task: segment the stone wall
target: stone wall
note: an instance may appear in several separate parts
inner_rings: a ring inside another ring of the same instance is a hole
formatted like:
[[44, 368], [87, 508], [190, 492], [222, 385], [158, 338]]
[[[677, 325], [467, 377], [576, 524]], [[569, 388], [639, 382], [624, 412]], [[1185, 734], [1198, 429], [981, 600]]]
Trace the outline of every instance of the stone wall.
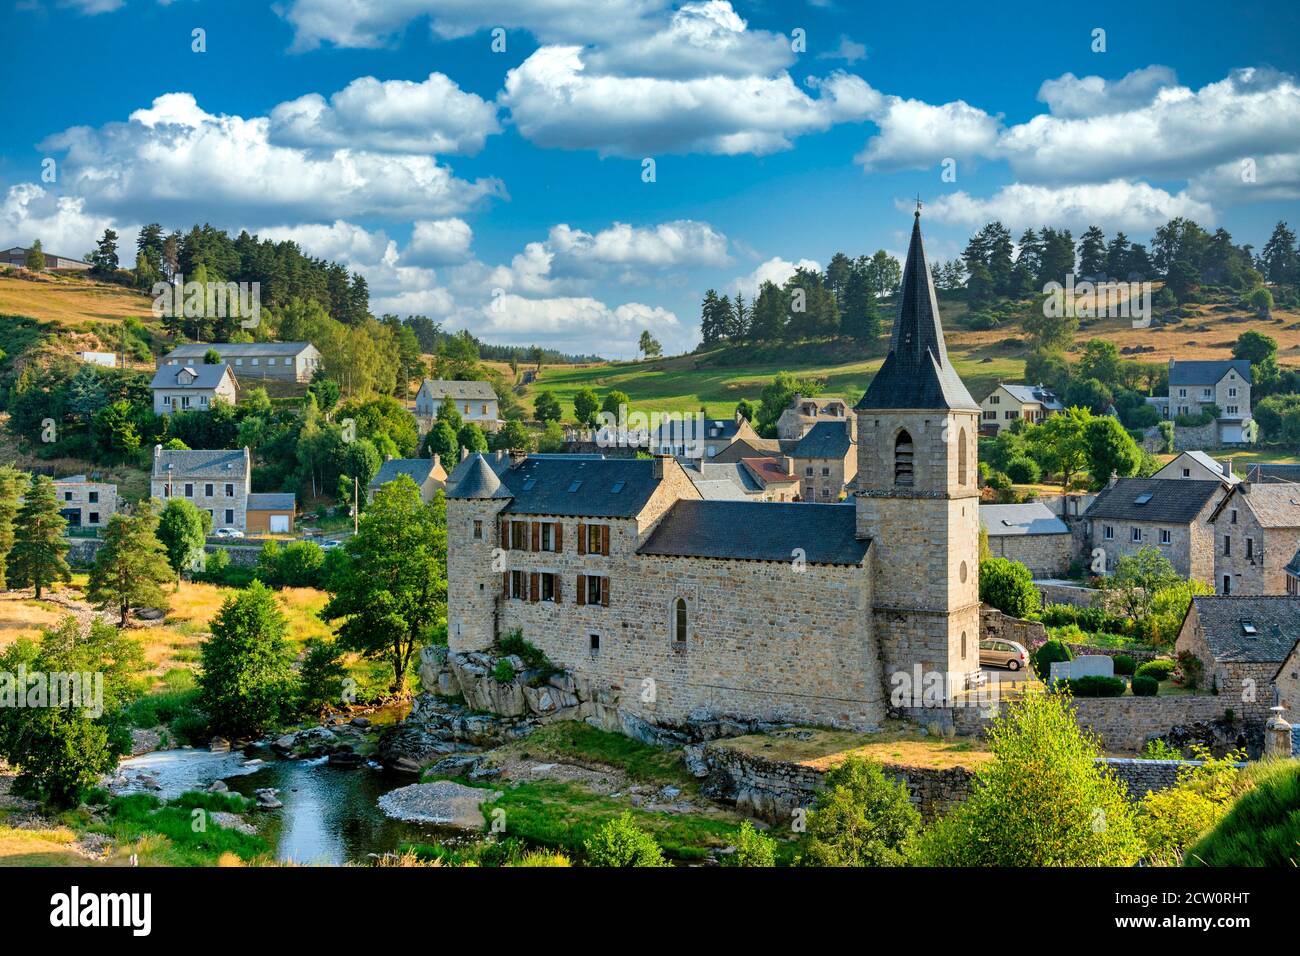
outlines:
[[1224, 717], [1226, 709], [1233, 705], [1222, 698], [1207, 694], [1159, 697], [1078, 698], [1074, 701], [1078, 725], [1101, 736], [1104, 749], [1110, 751], [1141, 753], [1149, 739], [1167, 734], [1176, 727], [1199, 723], [1209, 723]]
[[[1102, 549], [1107, 573], [1114, 570], [1119, 557], [1136, 555], [1143, 548], [1154, 547], [1170, 561], [1179, 576], [1193, 578], [1213, 586], [1215, 572], [1214, 531], [1207, 519], [1222, 496], [1216, 493], [1191, 522], [1183, 524], [1125, 520], [1110, 518], [1091, 519], [1091, 550]], [[1161, 532], [1168, 532], [1170, 540], [1167, 544], [1161, 541]], [[1109, 529], [1113, 537], [1105, 536]], [[1140, 536], [1134, 541], [1134, 531]]]
[[[1174, 448], [1176, 452], [1212, 448], [1219, 446], [1219, 427], [1217, 421], [1212, 421], [1204, 425], [1195, 427], [1186, 427], [1175, 424], [1174, 439]], [[1171, 405], [1177, 405], [1171, 400]]]
[[1006, 558], [1024, 564], [1034, 576], [1051, 577], [1067, 574], [1078, 553], [1074, 536], [1068, 532], [1053, 534], [1005, 535], [990, 535], [988, 541], [990, 552], [994, 557]]
[[[1178, 774], [1181, 768], [1202, 766], [1204, 762], [1197, 760], [1159, 760], [1107, 757], [1098, 758], [1097, 762], [1107, 767], [1115, 778], [1123, 784], [1131, 799], [1139, 801], [1148, 791], [1157, 792], [1171, 788], [1177, 783]], [[1237, 767], [1244, 768], [1247, 764], [1239, 763]]]
[[1047, 638], [1045, 626], [1041, 622], [1022, 620], [1005, 614], [996, 608], [984, 606], [980, 611], [980, 640], [1001, 639], [1017, 642], [1029, 650], [1045, 642]]
[[1057, 582], [1034, 581], [1035, 586], [1038, 590], [1043, 604], [1066, 604], [1081, 607], [1090, 607], [1100, 603], [1104, 593], [1100, 590], [1079, 585], [1073, 585]]
[[[1254, 510], [1249, 492], [1241, 492], [1247, 485], [1242, 482], [1213, 522], [1214, 584], [1216, 592], [1238, 595], [1280, 595], [1286, 593], [1286, 567], [1300, 546], [1300, 528], [1263, 527]], [[1231, 592], [1225, 592], [1222, 581], [1226, 575], [1231, 578]], [[1225, 554], [1225, 538], [1231, 539], [1230, 554]]]

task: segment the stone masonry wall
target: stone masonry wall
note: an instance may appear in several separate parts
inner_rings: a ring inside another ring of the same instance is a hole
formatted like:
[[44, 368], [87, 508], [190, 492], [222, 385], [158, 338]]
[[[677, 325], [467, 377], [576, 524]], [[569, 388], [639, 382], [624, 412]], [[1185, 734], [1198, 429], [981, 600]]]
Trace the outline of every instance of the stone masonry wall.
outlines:
[[1053, 577], [1067, 574], [1071, 564], [1078, 555], [1073, 535], [1067, 532], [1047, 535], [990, 535], [988, 540], [991, 554], [995, 557], [1005, 558], [1022, 563], [1037, 577]]

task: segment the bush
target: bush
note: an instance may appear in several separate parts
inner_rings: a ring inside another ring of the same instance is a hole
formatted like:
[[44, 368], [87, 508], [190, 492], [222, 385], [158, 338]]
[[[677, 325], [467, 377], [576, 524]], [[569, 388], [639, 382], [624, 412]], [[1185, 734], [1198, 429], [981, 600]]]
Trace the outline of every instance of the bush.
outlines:
[[810, 866], [877, 866], [904, 865], [906, 846], [920, 828], [920, 814], [910, 802], [905, 784], [886, 777], [878, 764], [853, 756], [825, 775], [825, 788], [818, 792], [814, 807], [807, 815], [808, 850], [801, 863]]
[[200, 704], [209, 717], [212, 730], [233, 738], [253, 736], [277, 725], [290, 711], [294, 697], [292, 672], [285, 640], [286, 620], [272, 591], [257, 581], [225, 602], [211, 624], [211, 637], [201, 645]]
[[1143, 753], [1143, 759], [1177, 761], [1185, 759], [1182, 751], [1172, 746], [1162, 738], [1158, 737], [1148, 741]]
[[1082, 698], [1117, 697], [1122, 696], [1126, 689], [1126, 683], [1122, 678], [1090, 675], [1077, 678], [1058, 680], [1052, 687], [1058, 692], [1068, 691], [1072, 696]]
[[1132, 692], [1134, 696], [1157, 696], [1159, 688], [1159, 682], [1156, 678], [1144, 675], [1136, 675], [1132, 677], [1131, 686]]
[[1184, 855], [1184, 864], [1191, 866], [1211, 866], [1294, 867], [1300, 842], [1300, 814], [1295, 809], [1300, 806], [1300, 761], [1286, 760], [1253, 765], [1241, 774], [1238, 785], [1253, 784], [1253, 788], [1239, 795], [1228, 812], [1213, 829]]
[[776, 840], [756, 830], [750, 821], [744, 821], [736, 835], [735, 852], [722, 858], [722, 865], [740, 867], [775, 867]]
[[630, 812], [625, 811], [619, 817], [608, 821], [591, 837], [584, 842], [587, 865], [597, 867], [664, 867], [669, 865], [663, 858], [662, 850], [651, 835], [637, 826]]
[[1038, 483], [1041, 478], [1041, 469], [1033, 459], [1023, 456], [1010, 459], [1006, 466], [1006, 473], [1012, 482], [1018, 484], [1031, 484]]
[[1038, 592], [1033, 584], [1031, 574], [1023, 564], [1003, 558], [991, 558], [980, 562], [979, 599], [1013, 617], [1024, 618], [1039, 610], [1040, 602]]
[[1159, 682], [1169, 678], [1177, 666], [1177, 662], [1168, 658], [1159, 658], [1144, 663], [1138, 667], [1135, 673], [1136, 676], [1152, 678]]
[[1179, 652], [1177, 659], [1177, 672], [1174, 678], [1185, 687], [1189, 689], [1196, 689], [1202, 680], [1204, 671], [1204, 665], [1201, 659], [1191, 652], [1186, 650]]
[[271, 587], [318, 587], [321, 583], [321, 571], [325, 558], [325, 552], [317, 543], [309, 541], [294, 541], [282, 547], [278, 542], [272, 540], [263, 545], [258, 561], [258, 578]]
[[1073, 653], [1067, 645], [1060, 640], [1050, 639], [1039, 647], [1032, 657], [1033, 667], [1040, 680], [1047, 681], [1050, 677], [1050, 664], [1057, 661], [1068, 661], [1073, 659]]
[[1130, 676], [1135, 674], [1136, 663], [1133, 657], [1123, 654], [1119, 654], [1112, 658], [1114, 673], [1119, 676]]
[[332, 641], [313, 639], [307, 642], [307, 650], [299, 670], [298, 688], [300, 710], [305, 713], [319, 713], [326, 705], [342, 703], [343, 682], [346, 675], [346, 669], [341, 660], [340, 651]]
[[1223, 818], [1228, 811], [1240, 772], [1236, 764], [1246, 756], [1241, 751], [1231, 752], [1221, 758], [1215, 758], [1205, 748], [1194, 748], [1193, 755], [1201, 764], [1179, 766], [1175, 786], [1159, 792], [1148, 792], [1140, 803], [1138, 817], [1139, 832], [1147, 846], [1146, 858], [1150, 864], [1160, 866], [1178, 865], [1186, 849]]
[[526, 667], [531, 670], [555, 670], [554, 666], [544, 652], [528, 641], [524, 639], [520, 630], [514, 630], [501, 637], [498, 642], [498, 649], [503, 656], [518, 656], [523, 660]]
[[515, 671], [513, 665], [507, 660], [503, 658], [497, 661], [493, 667], [491, 673], [492, 678], [501, 683], [508, 683], [514, 680], [515, 676]]

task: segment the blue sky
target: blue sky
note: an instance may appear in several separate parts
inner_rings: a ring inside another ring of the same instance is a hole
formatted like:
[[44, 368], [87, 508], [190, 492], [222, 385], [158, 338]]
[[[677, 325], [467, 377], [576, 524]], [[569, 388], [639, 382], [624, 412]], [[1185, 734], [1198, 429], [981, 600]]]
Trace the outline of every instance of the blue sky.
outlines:
[[[1088, 9], [1046, 13], [1040, 4], [902, 5], [721, 0], [671, 5], [654, 0], [282, 0], [275, 4], [245, 0], [0, 0], [0, 79], [31, 97], [6, 96], [0, 115], [0, 247], [41, 239], [51, 252], [80, 256], [108, 224], [132, 244], [139, 225], [156, 220], [173, 229], [199, 221], [298, 240], [309, 253], [341, 260], [368, 277], [375, 312], [421, 313], [489, 339], [627, 356], [644, 327], [675, 351], [697, 342], [698, 302], [705, 288], [749, 294], [761, 278], [785, 279], [796, 264], [905, 246], [910, 196], [922, 195], [930, 257], [952, 257], [981, 223], [999, 217], [1017, 233], [1027, 225], [1099, 226], [1142, 239], [1172, 215], [1187, 215], [1260, 246], [1279, 217], [1296, 221], [1300, 189], [1300, 9], [1277, 4], [1092, 4]], [[206, 52], [191, 51], [193, 29], [205, 30]], [[57, 181], [41, 178], [46, 158], [56, 161]], [[1093, 52], [1095, 29], [1105, 30], [1105, 52]], [[655, 162], [655, 182], [641, 178], [645, 158]], [[944, 159], [955, 161], [956, 181], [943, 180]], [[495, 27], [504, 29], [505, 51], [493, 50]]]

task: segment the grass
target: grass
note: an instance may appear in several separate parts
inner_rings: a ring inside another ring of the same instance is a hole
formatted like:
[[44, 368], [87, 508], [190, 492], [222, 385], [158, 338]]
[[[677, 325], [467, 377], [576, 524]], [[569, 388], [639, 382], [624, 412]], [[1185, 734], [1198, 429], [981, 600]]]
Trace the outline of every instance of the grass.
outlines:
[[622, 735], [605, 731], [577, 721], [562, 721], [543, 726], [528, 737], [520, 746], [533, 755], [544, 755], [580, 765], [594, 763], [617, 767], [636, 782], [672, 785], [684, 789], [696, 789], [696, 781], [685, 769], [680, 751], [655, 747]]
[[71, 847], [77, 836], [71, 829], [64, 827], [37, 829], [17, 828], [0, 823], [0, 867], [88, 866], [97, 864]]
[[196, 828], [196, 810], [244, 813], [250, 809], [252, 802], [233, 794], [185, 793], [175, 800], [163, 802], [148, 794], [138, 794], [110, 799], [104, 821], [88, 824], [87, 831], [107, 834], [118, 848], [130, 848], [139, 854], [140, 866], [215, 866], [229, 853], [244, 862], [255, 862], [269, 855], [270, 848], [263, 838], [218, 826], [207, 818], [201, 830]]
[[67, 330], [78, 328], [89, 322], [104, 321], [119, 321], [128, 317], [138, 318], [147, 325], [156, 325], [157, 321], [152, 313], [152, 298], [144, 293], [107, 283], [101, 283], [81, 277], [43, 276], [31, 280], [0, 275], [0, 313], [28, 316], [55, 323]]
[[1252, 764], [1238, 776], [1240, 794], [1227, 814], [1215, 827], [1184, 855], [1185, 866], [1223, 866], [1286, 867], [1293, 871], [1300, 863], [1300, 760], [1292, 759]]
[[796, 728], [792, 730], [730, 738], [711, 745], [774, 761], [796, 763], [821, 771], [832, 769], [851, 757], [859, 757], [880, 763], [935, 769], [959, 767], [974, 770], [994, 759], [983, 740], [966, 737], [947, 739], [921, 734], [921, 729], [902, 721], [888, 721], [884, 730], [875, 734], [819, 728]]

